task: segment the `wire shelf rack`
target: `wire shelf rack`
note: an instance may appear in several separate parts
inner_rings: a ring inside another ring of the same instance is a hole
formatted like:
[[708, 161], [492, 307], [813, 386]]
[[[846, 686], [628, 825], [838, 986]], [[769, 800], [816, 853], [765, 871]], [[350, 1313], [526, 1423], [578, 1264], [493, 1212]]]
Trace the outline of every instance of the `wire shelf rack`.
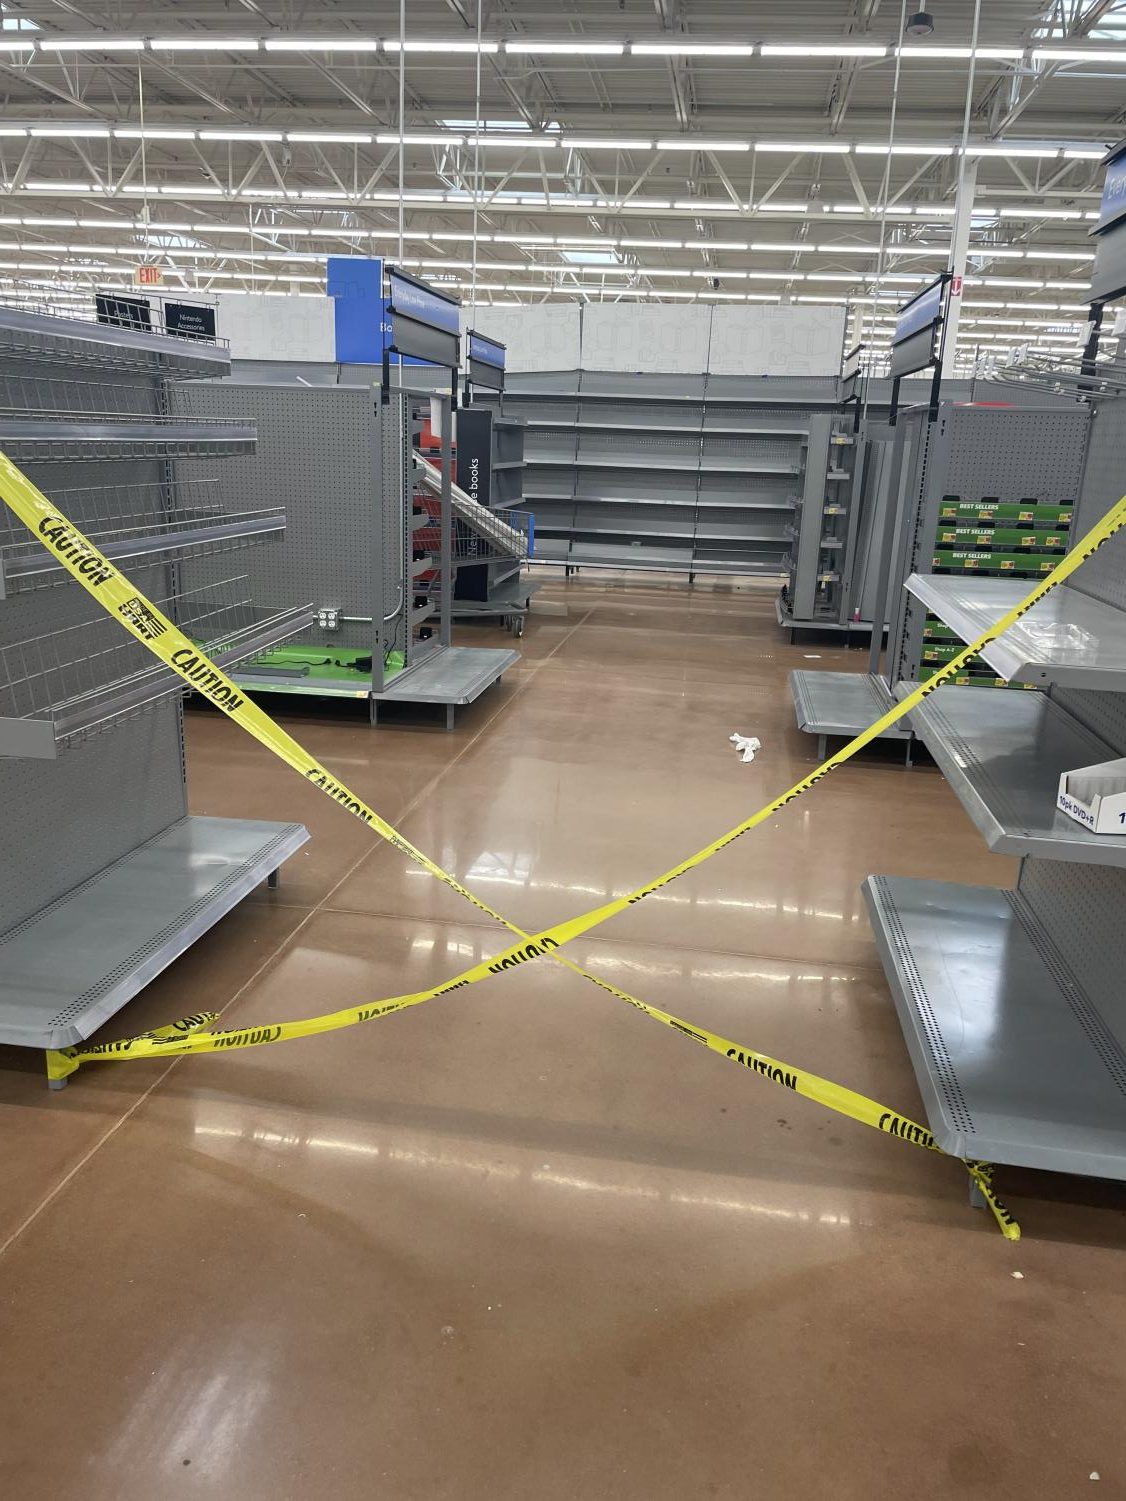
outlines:
[[[114, 562], [141, 558], [153, 562], [205, 556], [280, 538], [285, 530], [285, 512], [278, 506], [230, 513], [220, 504], [219, 480], [151, 482], [52, 489], [51, 500]], [[69, 577], [61, 562], [4, 507], [0, 519], [0, 600], [15, 592], [58, 585]]]
[[[0, 756], [50, 758], [93, 735], [112, 729], [185, 689], [182, 679], [163, 665], [116, 620], [105, 615], [0, 648]], [[305, 630], [317, 618], [313, 604], [279, 610], [254, 605], [246, 576], [227, 579], [157, 602], [159, 608], [222, 668], [247, 661]], [[158, 635], [163, 629], [137, 600], [137, 618]]]
[[229, 371], [228, 340], [209, 341], [160, 326], [150, 329], [116, 327], [77, 316], [74, 310], [48, 302], [21, 297], [18, 306], [0, 306], [0, 353], [73, 368], [83, 367], [125, 373], [191, 372], [198, 375], [221, 374]]

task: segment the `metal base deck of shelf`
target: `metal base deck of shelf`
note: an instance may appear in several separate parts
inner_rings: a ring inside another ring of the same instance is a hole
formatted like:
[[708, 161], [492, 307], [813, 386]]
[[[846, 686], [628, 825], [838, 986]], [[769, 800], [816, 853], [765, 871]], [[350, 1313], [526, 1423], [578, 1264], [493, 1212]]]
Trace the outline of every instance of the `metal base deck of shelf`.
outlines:
[[871, 921], [924, 1101], [928, 1123], [940, 1148], [957, 1157], [1126, 1180], [1126, 1053], [1093, 1002], [1022, 903], [1018, 893], [871, 875], [863, 885]]
[[[804, 732], [818, 735], [818, 755], [824, 757], [827, 737], [852, 737], [871, 725], [896, 703], [882, 677], [863, 673], [845, 673], [797, 669], [790, 672], [789, 680], [798, 728]], [[910, 742], [911, 732], [904, 722], [882, 731], [880, 739]]]
[[795, 619], [785, 608], [781, 596], [775, 598], [775, 612], [778, 625], [782, 628], [791, 632], [791, 643], [795, 632], [805, 630], [850, 635], [857, 634], [870, 635], [872, 628], [871, 621], [850, 620], [843, 623], [835, 619]]
[[500, 680], [503, 673], [520, 660], [519, 653], [510, 649], [448, 646], [432, 651], [422, 662], [400, 674], [382, 690], [371, 694], [371, 714], [373, 724], [377, 720], [379, 704], [387, 703], [437, 704], [446, 706], [446, 727], [452, 729], [455, 709], [473, 702], [489, 687]]
[[282, 863], [308, 840], [308, 832], [301, 824], [190, 816], [179, 821], [0, 938], [0, 1043], [47, 1049], [63, 1048], [85, 1040], [264, 880], [272, 879]]

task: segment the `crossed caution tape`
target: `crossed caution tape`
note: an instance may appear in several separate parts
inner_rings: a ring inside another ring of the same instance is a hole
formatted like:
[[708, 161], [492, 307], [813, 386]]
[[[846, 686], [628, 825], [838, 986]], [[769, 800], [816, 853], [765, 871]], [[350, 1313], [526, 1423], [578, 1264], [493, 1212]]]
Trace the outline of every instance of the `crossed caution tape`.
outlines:
[[[1063, 582], [1126, 523], [1126, 495], [1108, 513], [1025, 598], [936, 673], [791, 788], [659, 877], [608, 903], [529, 935], [430, 859], [324, 767], [241, 690], [95, 547], [4, 454], [0, 454], [0, 497], [107, 612], [166, 665], [286, 763], [419, 866], [517, 936], [513, 944], [436, 987], [298, 1020], [251, 1028], [214, 1029], [214, 1016], [191, 1017], [130, 1039], [47, 1052], [48, 1076], [62, 1080], [84, 1063], [227, 1051], [268, 1045], [361, 1024], [404, 1010], [547, 956], [642, 1013], [761, 1076], [899, 1140], [942, 1154], [928, 1129], [861, 1094], [721, 1036], [649, 1004], [580, 967], [561, 951], [564, 946], [687, 874], [800, 797], [907, 714]], [[1019, 1238], [1019, 1227], [992, 1190], [990, 1164], [963, 1162], [1007, 1238]]]

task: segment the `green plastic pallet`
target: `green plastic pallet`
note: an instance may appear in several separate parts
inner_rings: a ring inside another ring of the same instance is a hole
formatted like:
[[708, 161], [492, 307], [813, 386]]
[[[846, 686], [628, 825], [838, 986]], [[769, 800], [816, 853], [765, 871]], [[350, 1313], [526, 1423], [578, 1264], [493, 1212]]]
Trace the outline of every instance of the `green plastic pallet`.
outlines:
[[1069, 527], [1072, 518], [1073, 505], [1057, 505], [1036, 503], [976, 501], [968, 502], [955, 497], [946, 497], [940, 504], [939, 521], [954, 521], [975, 524], [1005, 524], [1023, 526]]
[[1063, 553], [1068, 546], [1068, 532], [1036, 528], [1025, 529], [1006, 527], [983, 529], [967, 526], [939, 526], [937, 538], [938, 545], [950, 544], [988, 550], [1011, 549]]
[[938, 550], [933, 557], [933, 569], [955, 572], [973, 572], [1007, 574], [1031, 578], [1051, 572], [1057, 560], [1050, 555], [988, 551], [961, 552], [949, 550]]

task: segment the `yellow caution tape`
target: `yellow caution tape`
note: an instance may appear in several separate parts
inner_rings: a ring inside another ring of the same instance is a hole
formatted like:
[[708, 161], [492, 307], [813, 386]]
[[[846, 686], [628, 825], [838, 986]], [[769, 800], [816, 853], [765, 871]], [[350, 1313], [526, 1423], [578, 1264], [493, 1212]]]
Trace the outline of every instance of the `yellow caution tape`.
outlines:
[[[929, 679], [799, 782], [713, 842], [651, 882], [586, 913], [529, 936], [427, 857], [335, 777], [275, 722], [138, 590], [37, 488], [6, 456], [0, 453], [0, 490], [6, 503], [109, 614], [192, 687], [376, 833], [478, 908], [518, 935], [518, 942], [433, 989], [297, 1021], [253, 1028], [203, 1031], [181, 1024], [115, 1043], [47, 1051], [49, 1078], [62, 1079], [86, 1061], [217, 1051], [269, 1044], [358, 1024], [413, 1006], [546, 955], [641, 1011], [724, 1055], [843, 1114], [930, 1150], [940, 1151], [928, 1130], [852, 1091], [731, 1042], [651, 1006], [580, 968], [557, 950], [695, 868], [787, 805], [896, 723], [1069, 576], [1126, 522], [1126, 495], [1021, 602]], [[1020, 1232], [992, 1192], [987, 1164], [965, 1163], [1006, 1235], [1015, 1238]]]

